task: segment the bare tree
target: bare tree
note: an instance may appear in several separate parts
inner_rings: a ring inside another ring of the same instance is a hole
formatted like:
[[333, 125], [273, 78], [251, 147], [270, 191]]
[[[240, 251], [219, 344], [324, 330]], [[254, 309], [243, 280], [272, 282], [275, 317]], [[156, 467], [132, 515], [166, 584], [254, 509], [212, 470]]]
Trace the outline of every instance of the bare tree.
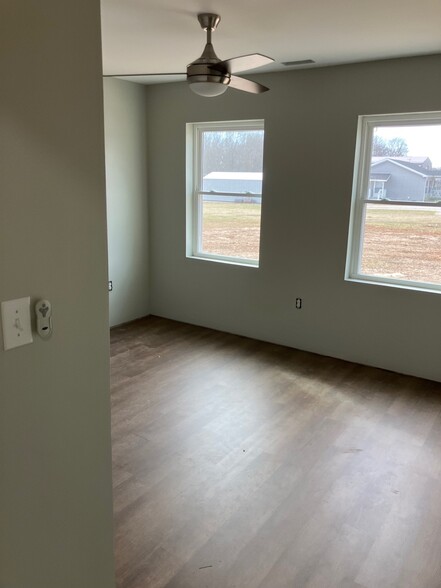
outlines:
[[373, 139], [372, 154], [374, 156], [386, 156], [393, 157], [406, 156], [408, 153], [408, 147], [407, 143], [405, 139], [400, 137], [395, 137], [387, 140], [377, 135], [375, 135]]

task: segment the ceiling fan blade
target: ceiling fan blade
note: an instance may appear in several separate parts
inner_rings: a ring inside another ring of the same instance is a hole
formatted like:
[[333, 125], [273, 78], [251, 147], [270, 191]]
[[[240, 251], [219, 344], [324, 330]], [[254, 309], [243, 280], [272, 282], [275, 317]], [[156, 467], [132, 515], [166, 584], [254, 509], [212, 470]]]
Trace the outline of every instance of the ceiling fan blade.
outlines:
[[270, 89], [260, 84], [250, 80], [236, 76], [232, 75], [229, 83], [229, 87], [251, 93], [258, 94], [262, 93]]
[[271, 58], [257, 53], [237, 57], [222, 61], [218, 64], [225, 67], [229, 73], [236, 73], [261, 67], [275, 61]]

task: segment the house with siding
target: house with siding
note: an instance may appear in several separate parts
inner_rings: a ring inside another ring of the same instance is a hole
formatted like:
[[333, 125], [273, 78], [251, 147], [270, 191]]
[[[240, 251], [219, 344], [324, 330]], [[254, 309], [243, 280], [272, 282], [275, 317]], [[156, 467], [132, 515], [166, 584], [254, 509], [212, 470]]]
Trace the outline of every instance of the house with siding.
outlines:
[[433, 169], [430, 157], [372, 157], [368, 194], [369, 199], [378, 200], [382, 199], [420, 202], [441, 200], [441, 169]]

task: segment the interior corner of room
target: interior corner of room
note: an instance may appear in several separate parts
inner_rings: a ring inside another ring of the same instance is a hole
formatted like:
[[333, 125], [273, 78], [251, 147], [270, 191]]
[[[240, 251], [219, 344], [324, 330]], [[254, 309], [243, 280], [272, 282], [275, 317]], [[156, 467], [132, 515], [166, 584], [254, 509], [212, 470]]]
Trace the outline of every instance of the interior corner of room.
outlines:
[[[196, 101], [184, 82], [144, 86], [116, 79], [105, 79], [105, 104], [108, 206], [109, 270], [114, 286], [110, 299], [111, 324], [115, 325], [149, 314], [195, 324], [347, 360], [439, 381], [441, 376], [438, 354], [438, 327], [433, 318], [439, 310], [439, 294], [344, 281], [358, 115], [362, 113], [421, 112], [437, 110], [439, 55], [433, 55], [255, 75], [256, 79], [272, 87], [261, 101], [248, 99], [238, 93], [215, 100]], [[259, 270], [249, 271], [229, 265], [194, 261], [185, 256], [186, 224], [186, 154], [185, 127], [188, 122], [222, 120], [264, 119], [265, 125], [264, 187]], [[293, 312], [296, 298], [303, 299], [302, 312]]]

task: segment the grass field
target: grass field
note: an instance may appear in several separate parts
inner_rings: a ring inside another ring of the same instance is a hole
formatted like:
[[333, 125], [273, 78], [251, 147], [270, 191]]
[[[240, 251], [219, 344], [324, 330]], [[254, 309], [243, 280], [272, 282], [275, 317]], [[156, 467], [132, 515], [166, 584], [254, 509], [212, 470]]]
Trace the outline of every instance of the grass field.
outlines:
[[441, 283], [441, 208], [437, 207], [418, 209], [414, 207], [379, 205], [368, 205], [365, 220], [365, 236], [361, 268], [363, 273], [408, 280], [436, 283]]
[[[424, 282], [441, 283], [441, 208], [437, 207], [420, 209], [413, 207], [404, 207], [372, 204], [367, 207], [365, 223], [365, 235], [361, 269], [363, 273]], [[203, 250], [207, 252], [250, 259], [257, 259], [259, 252], [260, 215], [261, 208], [259, 204], [245, 203], [233, 203], [205, 202], [203, 216]]]
[[208, 202], [204, 202], [203, 209], [203, 228], [202, 243], [204, 252], [228, 256], [241, 257], [247, 259], [258, 259], [259, 255], [261, 205], [252, 203]]

